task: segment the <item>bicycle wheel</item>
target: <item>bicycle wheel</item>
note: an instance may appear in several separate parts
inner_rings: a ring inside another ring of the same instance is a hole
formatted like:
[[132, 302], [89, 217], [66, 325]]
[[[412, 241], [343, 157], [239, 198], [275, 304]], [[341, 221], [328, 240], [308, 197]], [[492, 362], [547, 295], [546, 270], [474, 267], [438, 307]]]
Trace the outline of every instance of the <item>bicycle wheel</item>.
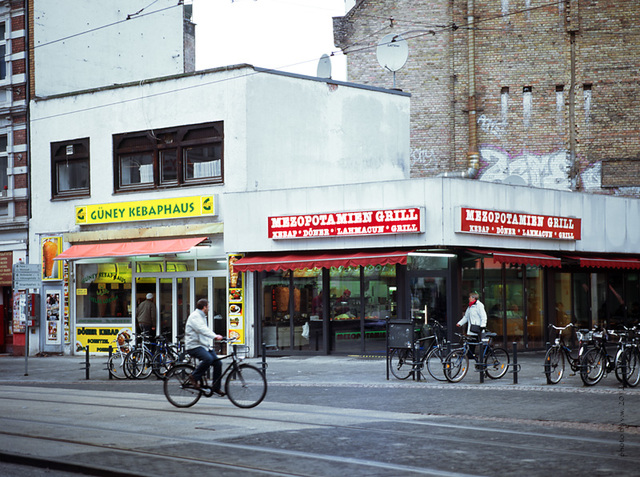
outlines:
[[163, 389], [165, 396], [170, 403], [177, 407], [184, 408], [192, 406], [199, 400], [202, 394], [200, 390], [190, 386], [187, 384], [188, 378], [196, 368], [191, 365], [176, 365], [168, 371], [163, 384]]
[[136, 379], [145, 379], [149, 377], [152, 372], [152, 359], [149, 353], [141, 349], [136, 349], [127, 355], [125, 362], [125, 365], [130, 376]]
[[623, 367], [623, 357], [625, 348], [619, 348], [616, 353], [614, 363], [614, 369], [616, 378], [620, 383], [624, 384]]
[[426, 358], [426, 366], [429, 373], [433, 378], [439, 381], [446, 381], [446, 377], [444, 368], [446, 356], [446, 350], [438, 346], [431, 349], [428, 354]]
[[455, 383], [461, 381], [467, 374], [469, 366], [469, 359], [464, 348], [458, 350], [454, 350], [449, 353], [445, 359], [444, 372], [447, 381]]
[[413, 353], [411, 349], [404, 349], [396, 348], [391, 351], [389, 359], [390, 372], [398, 379], [403, 380], [407, 379], [411, 374], [413, 366]]
[[226, 379], [225, 384], [225, 391], [230, 401], [236, 406], [242, 408], [251, 408], [260, 404], [266, 395], [267, 391], [267, 383], [265, 375], [257, 368], [248, 364], [239, 364], [236, 370], [231, 370]]
[[116, 379], [125, 379], [128, 377], [125, 373], [125, 367], [124, 365], [126, 357], [126, 354], [119, 351], [110, 356], [107, 363], [108, 367], [109, 374]]
[[155, 353], [152, 359], [152, 369], [154, 374], [160, 379], [164, 379], [169, 369], [175, 364], [177, 360], [177, 356], [175, 356], [169, 351], [165, 350], [160, 352]]
[[553, 346], [546, 352], [544, 364], [545, 373], [547, 381], [547, 384], [556, 384], [560, 382], [564, 374], [564, 368], [565, 366], [564, 355], [559, 347]]
[[586, 352], [582, 359], [580, 375], [583, 382], [586, 386], [592, 386], [598, 383], [604, 375], [606, 360], [600, 348], [592, 348]]
[[624, 384], [631, 387], [636, 387], [640, 381], [640, 352], [637, 347], [626, 348], [623, 354], [622, 361], [624, 369], [623, 378]]
[[500, 379], [506, 374], [509, 368], [510, 358], [508, 353], [504, 348], [496, 347], [489, 347], [486, 351], [484, 363], [485, 363], [486, 375], [492, 379]]

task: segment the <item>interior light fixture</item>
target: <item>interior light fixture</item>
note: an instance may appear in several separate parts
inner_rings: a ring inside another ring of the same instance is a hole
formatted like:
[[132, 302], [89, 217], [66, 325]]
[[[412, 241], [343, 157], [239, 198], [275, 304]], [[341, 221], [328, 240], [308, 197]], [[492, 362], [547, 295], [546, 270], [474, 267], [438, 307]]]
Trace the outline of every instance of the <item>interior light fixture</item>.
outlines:
[[432, 257], [437, 257], [454, 258], [458, 256], [456, 254], [446, 253], [438, 253], [416, 252], [412, 252], [408, 254], [410, 255], [408, 256], [413, 256]]

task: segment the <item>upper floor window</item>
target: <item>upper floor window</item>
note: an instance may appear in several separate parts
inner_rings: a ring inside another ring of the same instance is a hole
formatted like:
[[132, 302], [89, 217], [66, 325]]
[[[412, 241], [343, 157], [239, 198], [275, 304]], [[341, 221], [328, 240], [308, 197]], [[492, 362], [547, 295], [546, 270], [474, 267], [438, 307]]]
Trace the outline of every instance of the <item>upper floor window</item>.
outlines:
[[114, 187], [116, 191], [148, 189], [159, 187], [176, 187], [201, 184], [223, 183], [223, 122], [214, 122], [195, 125], [114, 135]]
[[8, 188], [8, 170], [9, 162], [8, 164], [7, 141], [7, 135], [0, 135], [0, 196], [6, 196]]
[[0, 80], [5, 80], [7, 75], [6, 40], [5, 36], [6, 30], [6, 22], [0, 22]]
[[90, 195], [89, 168], [89, 138], [83, 138], [74, 140], [51, 143], [52, 173], [52, 194], [53, 198], [77, 197]]

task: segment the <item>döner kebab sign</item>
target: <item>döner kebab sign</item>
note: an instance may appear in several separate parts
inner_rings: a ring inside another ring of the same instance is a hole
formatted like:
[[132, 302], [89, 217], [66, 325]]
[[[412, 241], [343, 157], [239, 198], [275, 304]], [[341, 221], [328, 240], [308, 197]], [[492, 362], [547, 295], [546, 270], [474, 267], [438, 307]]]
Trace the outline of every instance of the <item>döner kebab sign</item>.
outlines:
[[423, 232], [422, 219], [423, 214], [420, 208], [393, 209], [332, 213], [324, 213], [288, 216], [273, 216], [268, 218], [268, 237], [274, 239], [316, 238], [323, 237], [369, 235], [416, 233]]
[[571, 240], [581, 240], [581, 219], [575, 218], [490, 210], [489, 210], [461, 207], [458, 232], [491, 235], [548, 239]]

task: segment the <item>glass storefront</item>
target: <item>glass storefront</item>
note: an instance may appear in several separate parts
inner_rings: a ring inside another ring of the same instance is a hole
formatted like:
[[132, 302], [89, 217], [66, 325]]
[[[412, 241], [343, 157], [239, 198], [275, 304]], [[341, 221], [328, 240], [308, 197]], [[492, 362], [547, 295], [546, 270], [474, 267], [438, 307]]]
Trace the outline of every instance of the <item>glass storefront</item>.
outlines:
[[[127, 328], [135, 330], [135, 307], [146, 299], [147, 293], [152, 293], [157, 312], [156, 332], [165, 334], [174, 341], [183, 333], [186, 320], [200, 298], [207, 298], [210, 303], [210, 318], [217, 333], [225, 335], [227, 330], [227, 312], [226, 259], [209, 257], [206, 251], [192, 252], [170, 257], [131, 257], [111, 260], [99, 259], [79, 261], [75, 265], [74, 313], [76, 326], [83, 333], [96, 333], [90, 329]], [[204, 254], [204, 258], [198, 259], [197, 253]]]

